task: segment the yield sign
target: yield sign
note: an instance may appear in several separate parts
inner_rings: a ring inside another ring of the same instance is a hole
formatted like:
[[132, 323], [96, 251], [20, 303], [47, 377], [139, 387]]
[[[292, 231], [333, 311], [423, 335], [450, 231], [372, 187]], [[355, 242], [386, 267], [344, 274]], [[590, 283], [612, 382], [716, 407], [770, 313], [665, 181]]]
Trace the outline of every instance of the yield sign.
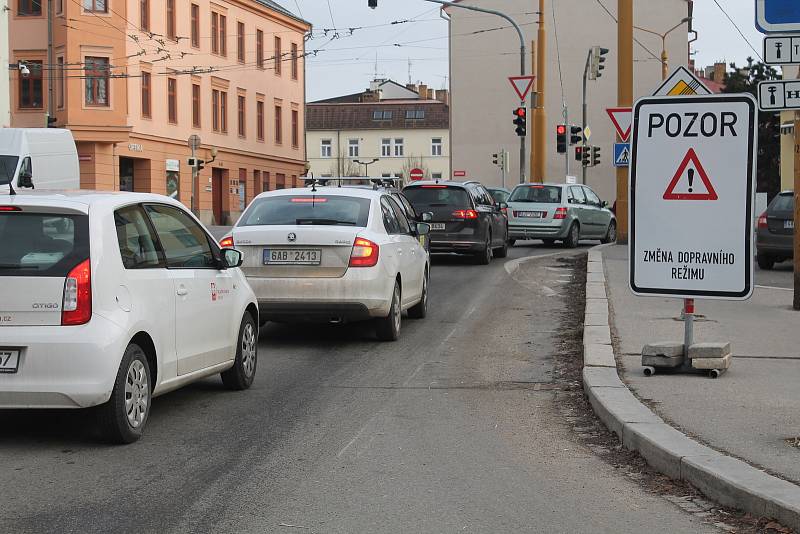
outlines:
[[606, 110], [620, 138], [623, 142], [627, 142], [630, 136], [632, 124], [632, 108], [628, 107], [626, 108], [609, 108]]
[[521, 101], [525, 101], [532, 87], [533, 83], [535, 79], [535, 76], [518, 76], [514, 77], [510, 77], [508, 78], [512, 85], [515, 91], [518, 95]]
[[[687, 153], [663, 196], [664, 200], [706, 200], [715, 201], [719, 198], [713, 186], [694, 149], [690, 148]], [[704, 187], [706, 192], [698, 189], [698, 176]]]

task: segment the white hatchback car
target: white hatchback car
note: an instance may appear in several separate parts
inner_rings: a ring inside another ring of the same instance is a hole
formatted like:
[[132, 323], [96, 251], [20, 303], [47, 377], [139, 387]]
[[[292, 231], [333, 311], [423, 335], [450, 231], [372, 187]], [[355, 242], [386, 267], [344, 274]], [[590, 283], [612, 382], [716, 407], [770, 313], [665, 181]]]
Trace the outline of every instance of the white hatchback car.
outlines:
[[106, 436], [114, 442], [130, 443], [140, 437], [149, 416], [152, 397], [220, 372], [224, 385], [232, 389], [248, 389], [254, 378], [257, 360], [258, 312], [255, 296], [239, 268], [241, 252], [220, 248], [198, 220], [176, 201], [160, 195], [129, 193], [31, 193], [0, 197], [0, 408], [82, 408], [101, 405], [98, 415]]
[[374, 320], [378, 339], [392, 341], [398, 339], [403, 311], [413, 318], [424, 318], [427, 312], [430, 258], [419, 238], [431, 231], [428, 224], [409, 221], [400, 205], [387, 192], [364, 189], [313, 186], [267, 192], [256, 197], [221, 244], [241, 250], [244, 256], [243, 271], [257, 295], [261, 320], [288, 321], [305, 320], [335, 323]]

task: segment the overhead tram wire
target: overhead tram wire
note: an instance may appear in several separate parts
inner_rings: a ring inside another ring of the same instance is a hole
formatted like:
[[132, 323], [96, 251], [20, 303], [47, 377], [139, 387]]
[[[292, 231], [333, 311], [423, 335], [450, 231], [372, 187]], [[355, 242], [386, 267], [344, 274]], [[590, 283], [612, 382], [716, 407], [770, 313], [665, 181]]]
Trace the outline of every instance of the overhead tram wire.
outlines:
[[[640, 41], [634, 37], [634, 42], [647, 52], [652, 58], [660, 62], [661, 62], [661, 58], [657, 55]], [[600, 6], [612, 19], [616, 23], [618, 23], [618, 19], [606, 6], [601, 0], [595, 0]]]

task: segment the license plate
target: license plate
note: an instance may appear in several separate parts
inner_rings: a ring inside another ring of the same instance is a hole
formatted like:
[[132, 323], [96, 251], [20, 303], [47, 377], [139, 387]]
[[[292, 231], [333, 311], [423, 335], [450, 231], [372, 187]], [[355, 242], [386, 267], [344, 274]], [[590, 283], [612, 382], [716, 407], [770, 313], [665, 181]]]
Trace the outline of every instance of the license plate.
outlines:
[[524, 218], [544, 218], [546, 213], [541, 211], [521, 211], [517, 213], [517, 217]]
[[263, 262], [266, 265], [319, 265], [321, 262], [321, 249], [264, 249]]
[[20, 350], [0, 349], [0, 373], [16, 373], [18, 369]]
[[431, 230], [445, 230], [445, 223], [431, 223]]
[[794, 221], [792, 220], [787, 220], [785, 221], [784, 222], [784, 228], [787, 229], [794, 229]]

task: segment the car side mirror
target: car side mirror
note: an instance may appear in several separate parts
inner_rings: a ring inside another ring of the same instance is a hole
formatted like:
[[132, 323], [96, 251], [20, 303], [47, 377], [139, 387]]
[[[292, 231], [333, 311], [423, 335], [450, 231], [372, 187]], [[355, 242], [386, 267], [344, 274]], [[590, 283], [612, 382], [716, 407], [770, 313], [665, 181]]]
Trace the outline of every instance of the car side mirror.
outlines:
[[431, 212], [424, 212], [421, 217], [422, 222], [428, 223], [429, 222], [433, 220], [433, 213]]
[[29, 157], [26, 157], [23, 161], [18, 175], [18, 179], [17, 183], [19, 188], [34, 188], [33, 184], [31, 168], [31, 161]]
[[508, 204], [505, 202], [499, 202], [499, 209], [502, 210], [506, 209], [508, 208]]
[[241, 252], [235, 249], [230, 248], [226, 248], [221, 250], [222, 254], [223, 264], [224, 268], [237, 268], [241, 266], [243, 262], [243, 256]]
[[418, 236], [422, 236], [429, 235], [431, 229], [431, 225], [427, 223], [423, 222], [419, 223], [417, 223], [416, 228]]
[[608, 202], [606, 201], [601, 201], [601, 207], [606, 208], [608, 207]]

